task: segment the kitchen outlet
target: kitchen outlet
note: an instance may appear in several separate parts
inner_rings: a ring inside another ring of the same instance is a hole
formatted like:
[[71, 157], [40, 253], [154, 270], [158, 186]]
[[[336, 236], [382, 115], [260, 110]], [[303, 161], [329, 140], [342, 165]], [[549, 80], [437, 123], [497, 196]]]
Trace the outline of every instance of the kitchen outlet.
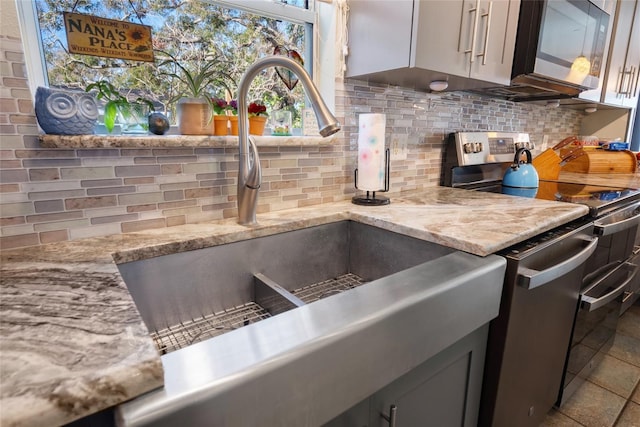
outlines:
[[407, 159], [407, 155], [408, 135], [395, 135], [391, 137], [390, 152], [390, 156], [391, 160], [403, 160]]

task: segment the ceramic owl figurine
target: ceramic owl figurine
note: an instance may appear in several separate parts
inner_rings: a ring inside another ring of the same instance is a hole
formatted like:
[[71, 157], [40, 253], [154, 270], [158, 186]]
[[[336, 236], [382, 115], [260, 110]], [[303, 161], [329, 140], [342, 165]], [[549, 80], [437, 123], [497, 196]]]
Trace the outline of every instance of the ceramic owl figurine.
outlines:
[[71, 135], [93, 134], [95, 125], [99, 114], [96, 102], [94, 96], [88, 93], [43, 87], [38, 87], [36, 92], [35, 103], [35, 111], [38, 122], [40, 126], [46, 134]]

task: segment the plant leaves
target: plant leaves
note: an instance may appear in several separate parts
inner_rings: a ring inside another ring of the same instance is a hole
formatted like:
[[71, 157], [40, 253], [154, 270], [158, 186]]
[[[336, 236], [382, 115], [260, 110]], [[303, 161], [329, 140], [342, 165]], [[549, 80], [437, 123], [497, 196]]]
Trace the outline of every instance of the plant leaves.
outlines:
[[108, 102], [105, 106], [104, 119], [104, 123], [106, 128], [109, 133], [111, 133], [115, 125], [116, 116], [117, 112], [117, 107], [115, 102]]

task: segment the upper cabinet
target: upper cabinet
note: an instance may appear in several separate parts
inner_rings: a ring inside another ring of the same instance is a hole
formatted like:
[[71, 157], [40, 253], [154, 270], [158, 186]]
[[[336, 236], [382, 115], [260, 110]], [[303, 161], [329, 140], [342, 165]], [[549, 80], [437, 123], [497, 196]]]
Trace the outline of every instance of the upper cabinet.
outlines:
[[473, 1], [414, 1], [414, 12], [413, 35], [410, 66], [440, 71], [462, 77], [466, 77], [506, 85], [510, 83], [519, 7], [519, 1], [498, 1], [477, 0]]
[[612, 31], [610, 41], [607, 48], [607, 54], [604, 58], [605, 62], [598, 89], [582, 92], [578, 98], [629, 108], [633, 108], [637, 105], [638, 95], [638, 85], [640, 62], [640, 4], [638, 0], [618, 0], [616, 5], [615, 12], [612, 16]]
[[640, 7], [639, 0], [618, 0], [610, 51], [609, 62], [605, 76], [605, 83], [603, 87], [602, 102], [625, 107], [634, 108], [637, 104], [640, 61]]
[[417, 0], [388, 0], [380, 1], [352, 0], [349, 4], [350, 8], [349, 25], [349, 55], [347, 61], [347, 77], [361, 78], [420, 89], [427, 89], [432, 80], [447, 80], [451, 89], [468, 89], [510, 84], [520, 0], [464, 0], [439, 1]]

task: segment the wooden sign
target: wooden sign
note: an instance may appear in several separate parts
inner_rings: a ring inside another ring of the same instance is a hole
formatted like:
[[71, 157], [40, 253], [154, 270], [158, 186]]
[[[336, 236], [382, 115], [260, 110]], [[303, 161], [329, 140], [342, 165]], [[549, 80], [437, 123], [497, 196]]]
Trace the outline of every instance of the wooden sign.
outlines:
[[64, 19], [67, 38], [68, 49], [70, 53], [105, 57], [118, 58], [129, 60], [153, 62], [154, 58], [151, 33], [151, 27], [124, 21], [113, 20], [90, 15], [64, 12]]

